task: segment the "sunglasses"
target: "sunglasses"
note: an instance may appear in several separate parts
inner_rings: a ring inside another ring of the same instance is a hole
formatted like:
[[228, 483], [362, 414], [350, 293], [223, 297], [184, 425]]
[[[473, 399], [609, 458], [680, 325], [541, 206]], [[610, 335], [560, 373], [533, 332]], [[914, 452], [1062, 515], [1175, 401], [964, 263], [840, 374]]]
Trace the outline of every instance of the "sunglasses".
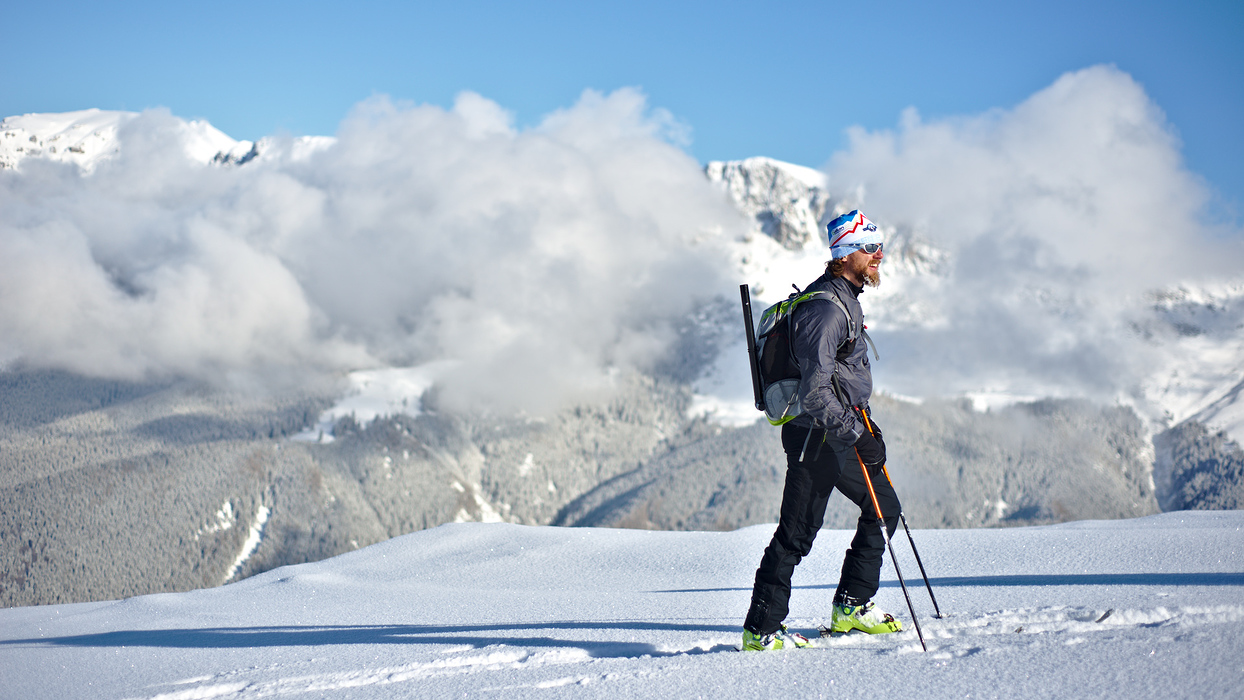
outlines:
[[861, 250], [869, 255], [873, 255], [879, 252], [883, 251], [883, 243], [868, 243], [864, 244], [846, 244]]

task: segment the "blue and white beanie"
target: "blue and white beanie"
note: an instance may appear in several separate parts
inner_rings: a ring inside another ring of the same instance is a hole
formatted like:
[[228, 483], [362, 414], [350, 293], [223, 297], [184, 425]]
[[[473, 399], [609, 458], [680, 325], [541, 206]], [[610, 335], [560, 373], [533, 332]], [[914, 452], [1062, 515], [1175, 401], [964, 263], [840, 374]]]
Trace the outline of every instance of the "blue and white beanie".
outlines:
[[836, 218], [827, 225], [828, 240], [832, 258], [837, 259], [846, 257], [857, 250], [859, 245], [870, 243], [883, 243], [883, 236], [877, 226], [857, 209]]

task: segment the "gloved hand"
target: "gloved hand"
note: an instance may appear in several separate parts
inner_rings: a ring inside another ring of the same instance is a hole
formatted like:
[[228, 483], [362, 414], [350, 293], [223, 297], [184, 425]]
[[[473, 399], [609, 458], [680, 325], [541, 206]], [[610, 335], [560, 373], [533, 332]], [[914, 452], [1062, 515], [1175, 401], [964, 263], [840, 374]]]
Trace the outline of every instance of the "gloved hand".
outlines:
[[884, 443], [880, 441], [871, 434], [865, 430], [853, 445], [865, 465], [871, 468], [879, 467], [885, 463], [886, 457]]
[[868, 421], [867, 425], [872, 429], [872, 436], [877, 439], [878, 443], [881, 443], [881, 451], [886, 451], [886, 439], [882, 438], [881, 433], [881, 425], [877, 425], [877, 421], [872, 419], [872, 413], [868, 414]]
[[873, 436], [881, 445], [883, 455], [885, 452], [885, 442], [880, 427], [872, 419], [871, 413], [868, 416], [869, 421], [868, 423], [871, 427]]
[[862, 409], [857, 407], [855, 411], [858, 419], [866, 426], [866, 430], [870, 429], [873, 436], [881, 445], [882, 454], [885, 455], [885, 441], [881, 430], [875, 421], [871, 410]]

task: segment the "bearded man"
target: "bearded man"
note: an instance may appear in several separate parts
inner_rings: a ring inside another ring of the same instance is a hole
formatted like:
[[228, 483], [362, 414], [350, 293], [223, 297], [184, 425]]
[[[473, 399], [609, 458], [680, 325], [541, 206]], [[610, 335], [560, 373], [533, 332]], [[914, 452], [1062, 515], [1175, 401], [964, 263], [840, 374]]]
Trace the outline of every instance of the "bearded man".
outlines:
[[823, 521], [829, 497], [835, 488], [861, 508], [857, 531], [845, 556], [833, 604], [830, 632], [845, 633], [855, 630], [873, 634], [901, 631], [902, 623], [875, 606], [871, 599], [878, 590], [885, 543], [860, 463], [867, 467], [889, 534], [897, 527], [900, 506], [896, 493], [883, 473], [885, 446], [880, 429], [872, 422], [869, 406], [872, 381], [859, 297], [865, 285], [876, 286], [880, 283], [879, 266], [884, 257], [882, 234], [858, 209], [835, 219], [827, 227], [831, 256], [825, 273], [803, 291], [835, 294], [840, 304], [821, 296], [798, 304], [792, 317], [791, 349], [800, 371], [799, 397], [804, 412], [782, 426], [782, 441], [788, 465], [778, 526], [756, 572], [750, 608], [744, 623], [743, 650], [768, 650], [809, 645], [807, 638], [785, 628], [794, 567], [808, 554]]

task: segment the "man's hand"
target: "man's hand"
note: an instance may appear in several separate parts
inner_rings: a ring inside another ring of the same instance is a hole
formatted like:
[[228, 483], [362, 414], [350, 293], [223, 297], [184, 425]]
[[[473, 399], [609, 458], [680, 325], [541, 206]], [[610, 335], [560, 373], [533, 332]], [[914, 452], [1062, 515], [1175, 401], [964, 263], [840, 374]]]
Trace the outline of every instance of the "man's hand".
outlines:
[[881, 430], [877, 424], [871, 420], [871, 416], [869, 416], [869, 423], [873, 437], [880, 443], [883, 456], [886, 452], [886, 445]]
[[871, 431], [872, 435], [881, 445], [881, 454], [884, 455], [886, 450], [885, 443], [881, 429], [876, 423], [873, 418], [871, 411], [866, 412], [861, 409], [857, 409], [857, 414], [860, 419], [865, 422], [866, 427]]
[[886, 463], [886, 455], [884, 443], [879, 440], [870, 433], [865, 430], [853, 445], [865, 465], [871, 468], [876, 468]]

